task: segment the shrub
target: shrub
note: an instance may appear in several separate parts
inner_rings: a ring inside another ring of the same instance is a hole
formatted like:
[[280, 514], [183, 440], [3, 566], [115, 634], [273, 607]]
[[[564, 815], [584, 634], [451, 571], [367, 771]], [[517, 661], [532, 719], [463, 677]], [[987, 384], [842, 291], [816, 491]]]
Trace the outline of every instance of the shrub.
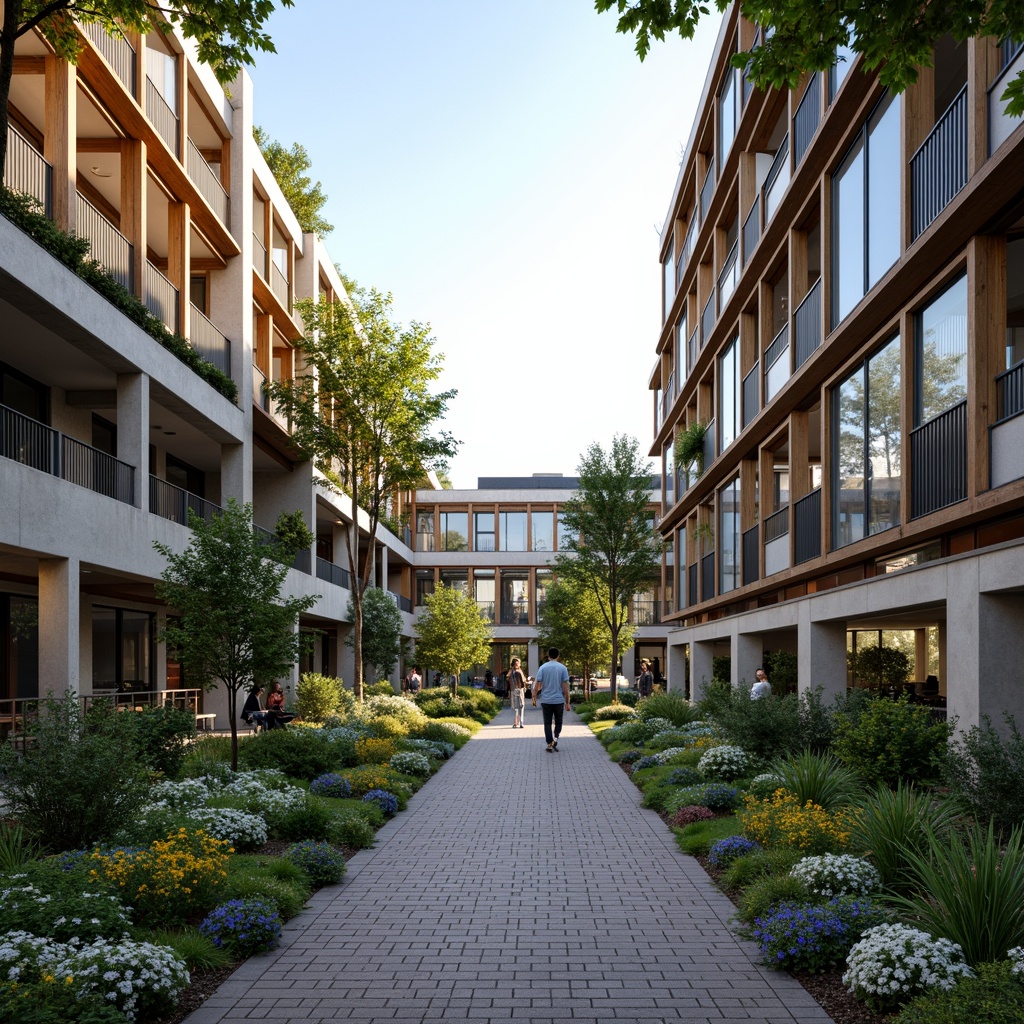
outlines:
[[635, 690], [617, 688], [617, 695], [619, 702], [631, 708], [635, 708], [639, 705], [640, 697], [639, 693]]
[[709, 861], [714, 867], [725, 868], [735, 860], [752, 852], [762, 850], [760, 844], [741, 835], [734, 835], [718, 841], [712, 846], [708, 856]]
[[355, 747], [357, 762], [361, 764], [387, 764], [395, 752], [395, 744], [391, 739], [375, 738], [368, 737], [358, 740]]
[[694, 805], [690, 805], [679, 808], [670, 818], [669, 823], [672, 828], [684, 828], [688, 825], [698, 822], [714, 819], [716, 816], [714, 812], [702, 806]]
[[666, 783], [671, 785], [688, 786], [694, 785], [703, 781], [703, 776], [699, 769], [692, 767], [679, 767], [674, 769], [665, 779]]
[[800, 749], [802, 745], [799, 703], [796, 695], [774, 696], [769, 700], [750, 700], [748, 687], [737, 688], [713, 686], [706, 689], [698, 706], [702, 716], [712, 721], [729, 743], [740, 747], [755, 757], [764, 760]]
[[843, 960], [852, 943], [867, 929], [880, 920], [879, 911], [867, 900], [831, 900], [825, 905], [806, 905], [782, 904], [756, 920], [753, 935], [767, 964], [780, 969], [818, 972]]
[[[745, 888], [739, 898], [740, 916], [743, 921], [751, 924], [760, 919], [766, 919], [775, 908], [785, 904], [801, 905], [807, 902], [810, 896], [801, 882], [787, 874], [769, 874], [754, 881]], [[771, 853], [776, 851], [765, 851]]]
[[740, 803], [740, 794], [736, 788], [719, 784], [711, 784], [704, 787], [698, 802], [713, 811], [722, 813], [734, 810]]
[[224, 948], [240, 959], [271, 950], [279, 944], [281, 932], [281, 921], [276, 905], [268, 900], [256, 899], [233, 899], [211, 911], [199, 926], [200, 933], [209, 937], [218, 948]]
[[1019, 1024], [1024, 1018], [1024, 987], [1011, 971], [1009, 963], [978, 964], [976, 978], [963, 977], [949, 990], [932, 990], [915, 998], [892, 1020], [894, 1024]]
[[842, 851], [849, 842], [855, 816], [853, 812], [842, 808], [832, 813], [813, 803], [800, 804], [796, 797], [778, 790], [770, 799], [761, 801], [749, 796], [745, 798], [745, 808], [741, 813], [743, 833], [768, 848], [778, 845], [790, 845], [811, 855]]
[[335, 815], [331, 825], [329, 839], [332, 843], [354, 849], [365, 849], [374, 846], [375, 832], [373, 826], [366, 818], [354, 813], [343, 813]]
[[642, 771], [649, 768], [658, 767], [661, 763], [656, 755], [644, 755], [637, 759], [633, 764], [634, 771]]
[[392, 769], [403, 774], [423, 778], [429, 777], [431, 773], [431, 765], [428, 757], [420, 753], [412, 752], [398, 752], [390, 758], [389, 765]]
[[333, 744], [318, 735], [319, 730], [289, 728], [270, 730], [248, 738], [239, 744], [238, 762], [240, 767], [251, 769], [275, 768], [293, 778], [307, 780], [340, 767], [341, 759]]
[[317, 777], [310, 782], [309, 792], [314, 795], [325, 797], [346, 798], [351, 796], [351, 785], [348, 779], [338, 773], [327, 773]]
[[722, 878], [722, 885], [728, 889], [743, 889], [768, 876], [787, 872], [800, 857], [799, 853], [787, 847], [779, 847], [774, 850], [767, 851], [759, 849], [739, 857], [728, 866]]
[[362, 796], [363, 801], [377, 804], [384, 813], [386, 817], [393, 817], [398, 811], [398, 800], [395, 794], [381, 789], [373, 789], [366, 793]]
[[846, 767], [833, 755], [828, 753], [816, 754], [807, 750], [774, 760], [771, 766], [771, 773], [779, 779], [780, 786], [795, 796], [800, 804], [813, 803], [830, 810], [856, 801], [862, 794], [862, 786], [857, 776]]
[[622, 764], [633, 764], [645, 756], [641, 749], [634, 748], [630, 748], [621, 753], [616, 759], [617, 763]]
[[699, 713], [690, 701], [674, 690], [660, 693], [655, 693], [645, 699], [641, 700], [637, 706], [637, 712], [641, 719], [661, 718], [666, 720], [674, 726], [681, 726], [697, 720]]
[[275, 816], [271, 832], [272, 838], [284, 840], [295, 840], [308, 839], [323, 840], [329, 837], [333, 819], [333, 813], [327, 804], [316, 795], [304, 795], [304, 801]]
[[305, 841], [295, 844], [287, 849], [283, 856], [304, 871], [314, 886], [321, 886], [339, 882], [345, 873], [346, 867], [344, 858], [340, 852], [326, 842]]
[[393, 775], [388, 768], [380, 765], [364, 765], [351, 769], [347, 769], [343, 774], [350, 782], [353, 797], [360, 799], [368, 792], [375, 789], [390, 789], [393, 779]]
[[804, 857], [791, 869], [790, 874], [801, 881], [813, 896], [829, 899], [850, 896], [869, 896], [881, 888], [881, 878], [877, 870], [867, 860], [846, 854], [827, 854], [820, 856]]
[[70, 989], [64, 980], [49, 976], [29, 981], [0, 981], [0, 1021], [16, 1021], [20, 1024], [66, 1024], [69, 1020], [81, 1024], [125, 1024], [126, 1016], [101, 996], [94, 993], [81, 995]]
[[395, 696], [394, 686], [387, 680], [380, 680], [375, 683], [367, 684], [364, 683], [363, 690], [364, 699], [379, 696]]
[[223, 841], [236, 850], [251, 850], [263, 845], [268, 839], [268, 827], [263, 817], [246, 811], [228, 807], [200, 809], [188, 812], [187, 817], [193, 827], [202, 829], [215, 838]]
[[191, 926], [177, 930], [166, 929], [149, 931], [142, 937], [156, 945], [170, 948], [179, 960], [183, 962], [190, 971], [202, 971], [215, 970], [230, 965], [232, 958], [226, 951], [217, 948], [209, 937], [200, 934], [196, 928]]
[[747, 793], [752, 796], [760, 800], [770, 797], [777, 789], [784, 788], [779, 777], [772, 773], [762, 773], [753, 778], [747, 788]]
[[131, 726], [142, 763], [150, 770], [161, 773], [168, 778], [177, 778], [181, 771], [188, 745], [196, 737], [196, 726], [194, 713], [169, 704], [144, 708], [141, 712], [126, 716]]
[[734, 816], [728, 817], [716, 817], [710, 820], [696, 822], [676, 831], [676, 842], [682, 852], [691, 855], [707, 855], [712, 845], [718, 840], [737, 833], [737, 822]]
[[355, 706], [354, 694], [345, 689], [342, 679], [315, 673], [308, 672], [301, 675], [296, 687], [296, 710], [303, 720], [316, 723], [322, 723], [333, 716], [343, 716], [351, 713]]
[[248, 872], [237, 872], [231, 871], [221, 894], [224, 901], [257, 899], [271, 902], [282, 920], [287, 920], [297, 915], [304, 908], [308, 895], [308, 888], [304, 880], [298, 885], [273, 877], [269, 873], [260, 871]]
[[697, 766], [700, 772], [707, 777], [729, 780], [735, 779], [748, 773], [753, 766], [752, 758], [742, 748], [731, 745], [721, 745], [707, 750], [702, 754]]
[[55, 877], [43, 889], [23, 878], [13, 884], [5, 883], [0, 889], [0, 933], [22, 931], [63, 942], [79, 939], [86, 942], [99, 938], [126, 935], [130, 926], [129, 912], [115, 895], [108, 892], [104, 886], [83, 884], [80, 874], [76, 873], [73, 877], [62, 879]]
[[633, 708], [623, 703], [618, 703], [599, 708], [593, 713], [592, 721], [602, 721], [615, 720], [620, 721], [632, 718], [635, 713]]
[[882, 784], [893, 787], [902, 779], [907, 778], [922, 782], [932, 781], [939, 776], [947, 741], [953, 728], [953, 724], [935, 720], [927, 707], [910, 704], [906, 695], [897, 699], [873, 698], [855, 722], [847, 716], [838, 720], [833, 749], [837, 757], [870, 784]]
[[930, 988], [950, 990], [960, 978], [970, 977], [972, 973], [959, 946], [947, 939], [936, 939], [922, 931], [897, 923], [876, 926], [867, 930], [847, 955], [848, 968], [843, 977], [843, 983], [859, 998], [878, 1010], [892, 1009], [897, 1005]]
[[418, 730], [418, 735], [423, 738], [435, 742], [439, 742], [452, 745], [459, 749], [470, 739], [472, 734], [469, 730], [455, 724], [440, 722], [431, 722]]

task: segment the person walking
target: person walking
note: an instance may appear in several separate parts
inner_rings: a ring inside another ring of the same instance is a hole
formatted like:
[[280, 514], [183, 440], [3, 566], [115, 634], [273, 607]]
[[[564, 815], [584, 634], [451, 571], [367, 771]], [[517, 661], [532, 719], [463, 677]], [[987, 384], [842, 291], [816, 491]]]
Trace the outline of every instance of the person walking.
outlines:
[[526, 682], [523, 672], [521, 671], [519, 658], [512, 658], [511, 667], [507, 675], [507, 685], [510, 698], [510, 703], [514, 716], [513, 728], [523, 728], [525, 715], [525, 694]]
[[539, 699], [542, 711], [547, 752], [557, 752], [559, 738], [563, 721], [563, 711], [568, 711], [570, 707], [569, 686], [569, 675], [565, 666], [558, 661], [559, 652], [556, 647], [550, 647], [547, 652], [548, 661], [539, 668], [533, 687], [532, 705], [536, 707]]
[[751, 700], [771, 695], [771, 687], [764, 669], [759, 667], [755, 673], [755, 682], [751, 688], [750, 695]]
[[422, 679], [418, 666], [413, 666], [404, 680], [404, 691], [413, 698], [420, 691], [422, 684]]

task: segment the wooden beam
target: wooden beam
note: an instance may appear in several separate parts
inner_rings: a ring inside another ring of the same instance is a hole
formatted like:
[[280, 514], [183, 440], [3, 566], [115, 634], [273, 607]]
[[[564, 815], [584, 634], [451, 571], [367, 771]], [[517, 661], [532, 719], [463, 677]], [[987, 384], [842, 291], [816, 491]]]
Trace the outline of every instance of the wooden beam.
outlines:
[[40, 75], [45, 74], [46, 67], [45, 63], [47, 58], [45, 55], [27, 55], [23, 56], [14, 56], [14, 75]]
[[76, 68], [65, 60], [55, 56], [46, 56], [45, 61], [44, 101], [45, 105], [43, 157], [52, 167], [53, 197], [53, 221], [64, 231], [74, 231], [77, 200], [76, 140], [77, 132]]
[[146, 256], [146, 245], [148, 228], [146, 191], [148, 187], [147, 160], [147, 147], [144, 141], [136, 139], [128, 139], [121, 142], [121, 230], [133, 245], [132, 253], [135, 296], [142, 298]]
[[119, 138], [78, 138], [76, 142], [77, 151], [81, 153], [120, 153], [122, 147], [123, 139]]

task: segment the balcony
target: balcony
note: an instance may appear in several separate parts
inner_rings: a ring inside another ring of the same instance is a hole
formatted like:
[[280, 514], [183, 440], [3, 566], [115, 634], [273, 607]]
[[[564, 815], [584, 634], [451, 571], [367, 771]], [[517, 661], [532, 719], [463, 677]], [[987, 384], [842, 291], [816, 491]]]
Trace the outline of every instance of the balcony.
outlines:
[[700, 598], [698, 592], [698, 563], [688, 565], [687, 576], [688, 585], [687, 590], [687, 605], [691, 606], [700, 603]]
[[706, 601], [715, 597], [715, 552], [711, 551], [703, 556], [700, 561], [701, 593], [701, 600]]
[[79, 28], [103, 57], [130, 94], [135, 97], [137, 93], [137, 66], [135, 49], [121, 32], [115, 29], [111, 35], [102, 26], [95, 22], [85, 24], [79, 24]]
[[743, 224], [742, 231], [743, 253], [743, 265], [746, 266], [757, 246], [760, 236], [760, 197], [756, 197]]
[[155, 476], [150, 474], [150, 502], [149, 506], [150, 512], [160, 517], [182, 525], [188, 525], [188, 515], [189, 509], [198, 517], [208, 522], [212, 519], [213, 515], [222, 511], [221, 507], [205, 499]]
[[[311, 553], [309, 549], [301, 549], [294, 556], [290, 563], [291, 567], [308, 575], [313, 575], [313, 566]], [[273, 544], [279, 541], [278, 535], [254, 523], [252, 527], [254, 535], [258, 541], [262, 540], [265, 544]]]
[[707, 344], [708, 340], [713, 329], [716, 319], [715, 296], [713, 292], [709, 297], [703, 309], [701, 317], [701, 347]]
[[254, 363], [252, 367], [253, 375], [253, 403], [269, 414], [270, 412], [270, 398], [267, 378]]
[[804, 154], [809, 147], [821, 119], [821, 75], [813, 74], [793, 119], [794, 165], [798, 167]]
[[675, 398], [676, 393], [675, 386], [675, 376], [673, 372], [669, 377], [665, 390], [661, 397], [660, 408], [660, 421], [664, 422]]
[[759, 527], [756, 523], [752, 528], [743, 532], [742, 539], [742, 580], [744, 586], [756, 582], [759, 578]]
[[762, 190], [763, 198], [764, 222], [766, 227], [774, 215], [790, 180], [789, 143], [788, 134], [783, 140], [775, 156], [767, 174]]
[[988, 154], [991, 156], [1022, 122], [1022, 115], [1012, 116], [1005, 113], [1006, 102], [1001, 98], [1006, 87], [1024, 68], [1024, 41], [1007, 40], [1002, 44], [999, 74], [988, 90]]
[[694, 250], [698, 225], [698, 218], [692, 214], [685, 238], [682, 251], [679, 255], [676, 267], [676, 284], [677, 290], [681, 285], [685, 270]]
[[966, 84], [911, 159], [911, 235], [914, 240], [936, 219], [967, 182], [967, 147], [968, 97]]
[[316, 577], [341, 588], [351, 590], [351, 575], [346, 569], [332, 562], [317, 556], [316, 561]]
[[8, 146], [3, 178], [3, 183], [8, 189], [31, 196], [39, 201], [47, 218], [52, 218], [52, 167], [32, 145], [29, 141], [10, 125], [8, 131]]
[[754, 419], [760, 410], [760, 362], [755, 362], [754, 366], [744, 378], [742, 386], [742, 424], [744, 429]]
[[[753, 84], [744, 73], [741, 77], [741, 94], [744, 108], [754, 88]], [[751, 48], [751, 52], [759, 47], [761, 39], [761, 31], [759, 27], [755, 33]]]
[[1024, 477], [1024, 415], [1024, 363], [1020, 363], [996, 377], [997, 399], [997, 422], [991, 429], [990, 443], [991, 453], [991, 486], [996, 487]]
[[152, 263], [147, 260], [145, 271], [145, 279], [144, 298], [145, 304], [152, 314], [164, 323], [173, 334], [180, 334], [180, 326], [178, 312], [178, 290]]
[[187, 167], [188, 175], [222, 223], [228, 227], [230, 219], [230, 198], [219, 178], [204, 158], [190, 138], [187, 142]]
[[273, 260], [270, 265], [271, 277], [270, 283], [272, 291], [286, 310], [291, 311], [289, 280]]
[[687, 345], [687, 376], [692, 372], [697, 360], [699, 328], [695, 327], [688, 340]]
[[253, 232], [253, 264], [254, 268], [264, 280], [267, 280], [267, 269], [268, 261], [266, 248], [257, 236]]
[[653, 598], [647, 597], [635, 597], [632, 602], [632, 624], [639, 626], [649, 626], [658, 624], [661, 620], [660, 613], [661, 602]]
[[716, 421], [713, 419], [709, 421], [703, 440], [703, 462], [704, 470], [711, 466], [715, 459], [717, 451], [716, 444]]
[[147, 76], [146, 87], [146, 114], [158, 133], [163, 139], [175, 157], [180, 159], [180, 122], [178, 117], [171, 108], [152, 79]]
[[915, 429], [910, 433], [910, 451], [911, 519], [917, 518], [966, 499], [967, 495], [967, 404], [966, 399]]
[[91, 258], [101, 265], [105, 272], [130, 293], [134, 295], [134, 248], [127, 238], [121, 234], [107, 218], [81, 194], [77, 192], [76, 219], [76, 234], [89, 240]]
[[705, 221], [714, 191], [715, 185], [715, 161], [712, 157], [700, 194], [700, 219], [702, 224]]
[[790, 563], [789, 556], [789, 506], [787, 505], [767, 517], [764, 521], [765, 575], [768, 576], [788, 568]]
[[734, 243], [725, 261], [717, 282], [718, 304], [718, 311], [723, 310], [727, 301], [734, 292], [738, 284], [739, 276], [738, 243]]
[[794, 564], [799, 564], [821, 556], [821, 527], [822, 523], [821, 502], [821, 488], [819, 487], [794, 503], [793, 510], [794, 532]]
[[130, 505], [135, 505], [135, 467], [0, 404], [0, 456]]
[[798, 307], [794, 315], [794, 350], [795, 368], [798, 369], [821, 345], [823, 339], [822, 282], [820, 276]]
[[229, 341], [195, 305], [190, 304], [190, 344], [201, 356], [228, 376], [231, 374], [231, 349]]
[[790, 378], [789, 340], [788, 324], [783, 326], [772, 342], [765, 353], [764, 360], [765, 369], [764, 374], [765, 380], [764, 399], [766, 404], [772, 400]]

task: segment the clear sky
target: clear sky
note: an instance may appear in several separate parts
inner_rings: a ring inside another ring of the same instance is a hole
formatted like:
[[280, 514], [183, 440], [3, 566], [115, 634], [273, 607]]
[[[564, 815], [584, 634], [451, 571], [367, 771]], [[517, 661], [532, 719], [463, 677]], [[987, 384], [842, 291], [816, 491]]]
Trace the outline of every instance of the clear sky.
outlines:
[[304, 144], [329, 200], [322, 213], [336, 228], [326, 241], [333, 260], [361, 284], [392, 292], [397, 320], [427, 322], [446, 363], [440, 387], [458, 389], [444, 425], [462, 443], [448, 473], [456, 488], [475, 488], [479, 476], [575, 473], [582, 453], [595, 440], [607, 449], [614, 433], [631, 434], [647, 452], [653, 436], [653, 399], [647, 389], [661, 317], [659, 237], [714, 45], [720, 16], [706, 18], [693, 42], [669, 39], [640, 63], [631, 37], [616, 34], [614, 14], [597, 15], [590, 0], [297, 0], [294, 8], [276, 11], [268, 26], [279, 53], [260, 57], [254, 69], [256, 123], [283, 145]]

